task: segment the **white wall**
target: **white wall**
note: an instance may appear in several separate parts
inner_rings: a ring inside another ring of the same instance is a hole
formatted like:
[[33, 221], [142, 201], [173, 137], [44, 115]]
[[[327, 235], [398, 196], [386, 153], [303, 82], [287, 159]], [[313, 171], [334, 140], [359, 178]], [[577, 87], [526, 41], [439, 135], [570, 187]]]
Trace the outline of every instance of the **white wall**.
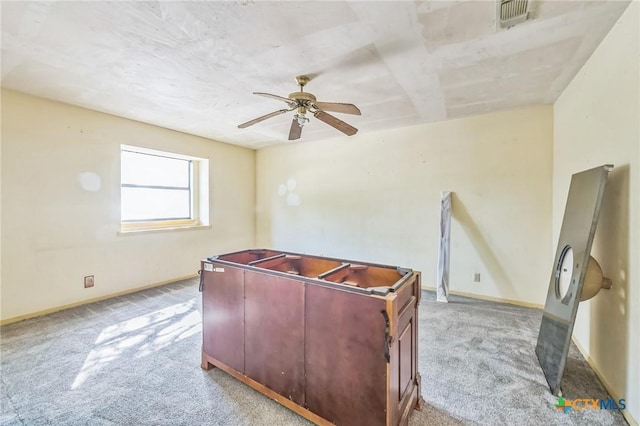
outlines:
[[608, 35], [554, 105], [553, 229], [555, 242], [559, 233], [571, 174], [607, 163], [614, 164], [615, 168], [610, 175], [592, 252], [601, 265], [605, 274], [613, 280], [614, 286], [611, 290], [603, 290], [594, 299], [580, 304], [574, 334], [580, 345], [586, 350], [605, 381], [618, 398], [626, 398], [628, 411], [635, 419], [640, 419], [640, 350], [639, 346], [640, 324], [640, 216], [639, 198], [640, 190], [640, 129], [639, 2], [632, 2]]
[[[456, 291], [541, 304], [545, 299], [551, 264], [551, 220], [552, 110], [550, 106], [535, 107], [413, 127], [307, 143], [303, 142], [260, 150], [257, 154], [257, 244], [261, 246], [404, 266], [423, 271], [423, 285], [435, 286], [439, 232], [440, 191], [454, 191], [451, 260], [451, 288]], [[279, 187], [291, 178], [297, 184], [292, 192], [279, 196]], [[481, 273], [481, 283], [473, 283], [474, 272]]]
[[[199, 260], [207, 255], [254, 246], [255, 151], [229, 145], [15, 92], [2, 90], [2, 319], [7, 319], [193, 274], [199, 269]], [[136, 145], [210, 159], [210, 213], [212, 229], [128, 235], [117, 235], [120, 224], [120, 144]], [[79, 184], [78, 175], [83, 172], [95, 172], [101, 177], [102, 185], [98, 192], [84, 191]], [[95, 274], [95, 288], [83, 289], [83, 276]]]

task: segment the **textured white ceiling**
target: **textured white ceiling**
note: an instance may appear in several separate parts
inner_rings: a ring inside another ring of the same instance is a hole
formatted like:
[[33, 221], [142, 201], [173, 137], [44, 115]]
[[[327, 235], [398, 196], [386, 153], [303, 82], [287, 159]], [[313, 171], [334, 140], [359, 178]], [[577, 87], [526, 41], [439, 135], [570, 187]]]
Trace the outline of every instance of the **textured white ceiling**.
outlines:
[[[252, 95], [255, 90], [285, 96], [297, 90], [294, 77], [304, 73], [313, 78], [306, 88], [321, 101], [355, 103], [362, 111], [362, 117], [334, 113], [363, 132], [421, 124], [533, 104], [554, 102], [628, 5], [628, 1], [535, 1], [535, 19], [507, 30], [497, 31], [495, 21], [496, 3], [491, 1], [371, 1], [327, 2], [243, 0], [203, 2], [2, 2], [2, 86], [28, 93], [225, 142], [255, 148], [286, 142], [293, 112], [260, 123], [246, 129], [237, 129], [238, 124], [287, 106], [282, 102]], [[303, 131], [301, 142], [342, 135], [338, 131], [313, 118]]]

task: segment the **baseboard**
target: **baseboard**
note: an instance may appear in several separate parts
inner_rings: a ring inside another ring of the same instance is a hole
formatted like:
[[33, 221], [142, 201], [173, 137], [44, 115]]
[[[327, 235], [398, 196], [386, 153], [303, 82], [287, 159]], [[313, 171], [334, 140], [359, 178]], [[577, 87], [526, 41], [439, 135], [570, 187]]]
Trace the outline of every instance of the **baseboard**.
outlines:
[[[450, 289], [449, 293], [455, 295], [462, 296], [475, 299], [491, 301], [519, 306], [527, 307], [531, 308], [544, 309], [544, 305], [522, 301], [503, 298], [489, 296], [457, 291], [451, 291]], [[422, 290], [436, 291], [436, 287], [426, 286], [422, 285]]]
[[[617, 401], [622, 397], [618, 393], [614, 391], [611, 385], [605, 380], [604, 376], [596, 365], [593, 359], [573, 335], [572, 338], [572, 342], [575, 344], [579, 351], [585, 359], [587, 363], [594, 372], [601, 382], [611, 397]], [[630, 426], [639, 426], [637, 421], [631, 414], [628, 410], [624, 410], [620, 412]]]
[[101, 296], [52, 308], [10, 318], [2, 320], [0, 320], [0, 326], [6, 325], [12, 323], [49, 314], [60, 311], [92, 303], [117, 297], [164, 285], [179, 281], [198, 277], [197, 273], [191, 275], [185, 276], [159, 282], [129, 289], [119, 292]]

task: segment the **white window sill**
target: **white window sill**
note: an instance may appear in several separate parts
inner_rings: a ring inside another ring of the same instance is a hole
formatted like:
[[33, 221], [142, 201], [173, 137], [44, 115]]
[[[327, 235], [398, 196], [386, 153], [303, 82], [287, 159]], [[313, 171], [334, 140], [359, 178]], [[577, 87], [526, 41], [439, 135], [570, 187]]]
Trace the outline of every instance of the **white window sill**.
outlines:
[[187, 225], [185, 226], [159, 227], [148, 228], [128, 229], [122, 229], [116, 233], [118, 236], [125, 235], [129, 235], [155, 233], [169, 232], [182, 231], [195, 230], [212, 229], [212, 225]]

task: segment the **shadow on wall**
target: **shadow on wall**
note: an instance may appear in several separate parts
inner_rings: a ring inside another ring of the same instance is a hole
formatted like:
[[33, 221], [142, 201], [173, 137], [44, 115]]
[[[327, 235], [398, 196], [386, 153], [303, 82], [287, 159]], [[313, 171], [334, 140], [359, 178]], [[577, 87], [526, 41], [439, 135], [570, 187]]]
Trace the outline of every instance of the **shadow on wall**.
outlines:
[[510, 282], [499, 260], [495, 255], [470, 214], [464, 204], [456, 193], [452, 193], [452, 217], [457, 220], [467, 235], [470, 241], [491, 277], [496, 284], [501, 290], [505, 290], [504, 295], [508, 297], [513, 294]]
[[[630, 176], [629, 165], [614, 167], [609, 175], [595, 239], [592, 254], [599, 262], [605, 275], [613, 280], [613, 288], [601, 291], [591, 300], [590, 319], [590, 354], [615, 391], [624, 392], [627, 388], [628, 345], [631, 337], [629, 333], [629, 202]], [[627, 395], [616, 395], [621, 399]]]

